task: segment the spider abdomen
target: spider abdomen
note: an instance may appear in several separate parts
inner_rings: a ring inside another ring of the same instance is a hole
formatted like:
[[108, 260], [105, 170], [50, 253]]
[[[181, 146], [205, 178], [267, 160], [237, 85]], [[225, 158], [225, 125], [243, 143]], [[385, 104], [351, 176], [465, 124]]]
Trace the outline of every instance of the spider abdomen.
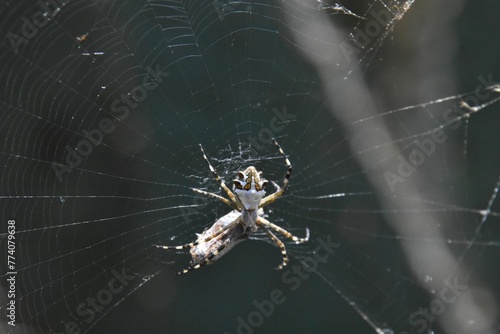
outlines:
[[[218, 236], [208, 241], [204, 241], [225, 227], [236, 219], [241, 216], [242, 213], [234, 210], [217, 220], [216, 223], [202, 233], [197, 235], [199, 244], [191, 248], [190, 252], [192, 257], [192, 264], [195, 265], [209, 258], [211, 260], [206, 264], [211, 264], [231, 250], [235, 246], [242, 241], [248, 238], [249, 235], [257, 230], [255, 223], [246, 224], [242, 219], [233, 229], [228, 229]], [[263, 211], [261, 208], [258, 213], [263, 216]]]

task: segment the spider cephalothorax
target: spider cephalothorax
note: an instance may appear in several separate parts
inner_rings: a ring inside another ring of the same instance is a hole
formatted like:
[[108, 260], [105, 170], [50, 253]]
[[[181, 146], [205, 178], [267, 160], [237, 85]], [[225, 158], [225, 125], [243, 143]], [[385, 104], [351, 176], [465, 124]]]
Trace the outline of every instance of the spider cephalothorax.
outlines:
[[268, 181], [262, 178], [262, 172], [257, 171], [255, 167], [251, 166], [244, 171], [238, 172], [238, 179], [233, 180], [234, 188], [235, 193], [237, 198], [241, 203], [246, 210], [254, 210], [258, 209], [260, 203], [265, 194], [264, 188]]
[[278, 189], [275, 193], [265, 197], [264, 187], [269, 182], [262, 177], [262, 173], [252, 166], [238, 173], [238, 179], [233, 180], [233, 186], [234, 193], [227, 187], [209, 161], [201, 145], [200, 146], [204, 158], [207, 162], [210, 170], [221, 187], [230, 199], [197, 188], [193, 190], [204, 195], [215, 198], [232, 207], [234, 210], [217, 220], [210, 228], [199, 234], [196, 241], [181, 246], [168, 246], [154, 245], [164, 249], [184, 249], [189, 248], [192, 256], [191, 266], [178, 273], [183, 274], [200, 267], [214, 262], [238, 243], [248, 238], [250, 234], [260, 229], [264, 231], [272, 241], [276, 243], [281, 250], [283, 260], [278, 269], [284, 268], [288, 261], [285, 245], [270, 229], [274, 230], [297, 243], [302, 243], [308, 241], [308, 230], [305, 238], [298, 238], [282, 228], [270, 222], [264, 218], [264, 212], [262, 208], [272, 203], [282, 195], [288, 184], [292, 170], [292, 166], [279, 144], [273, 140], [280, 153], [284, 157], [287, 169], [281, 189], [275, 184]]

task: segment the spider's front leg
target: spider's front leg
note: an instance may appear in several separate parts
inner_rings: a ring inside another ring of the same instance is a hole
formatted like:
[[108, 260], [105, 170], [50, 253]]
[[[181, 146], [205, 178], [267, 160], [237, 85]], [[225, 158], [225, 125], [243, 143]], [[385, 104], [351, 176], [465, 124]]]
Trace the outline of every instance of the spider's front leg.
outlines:
[[289, 160], [281, 147], [274, 138], [273, 142], [277, 147], [280, 153], [283, 157], [285, 159], [285, 163], [287, 167], [287, 171], [283, 182], [283, 186], [280, 188], [274, 193], [270, 195], [263, 198], [259, 205], [259, 208], [261, 208], [268, 205], [272, 203], [283, 194], [289, 182], [290, 177], [292, 172], [292, 166]]
[[[206, 161], [209, 167], [209, 168], [216, 180], [229, 197], [232, 204], [229, 204], [227, 200], [223, 202], [229, 205], [235, 209], [240, 210], [239, 207], [239, 202], [236, 198], [232, 191], [228, 188], [224, 182], [220, 177], [215, 169], [211, 164], [204, 150], [202, 145], [200, 143], [200, 148], [202, 152], [203, 156], [203, 157]], [[206, 195], [220, 199], [221, 199], [221, 197], [217, 195], [201, 191], [197, 191], [199, 192]]]
[[238, 211], [242, 211], [241, 210], [236, 204], [225, 198], [216, 194], [199, 189], [195, 188], [191, 188], [193, 191], [204, 195], [210, 197], [217, 199], [230, 206], [234, 209]]

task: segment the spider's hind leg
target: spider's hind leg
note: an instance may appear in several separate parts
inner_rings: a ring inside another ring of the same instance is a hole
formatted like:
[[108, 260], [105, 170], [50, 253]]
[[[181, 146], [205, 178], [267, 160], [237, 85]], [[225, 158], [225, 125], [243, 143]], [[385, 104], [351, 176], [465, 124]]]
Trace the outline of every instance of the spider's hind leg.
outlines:
[[286, 230], [277, 225], [274, 224], [270, 222], [266, 219], [262, 217], [258, 217], [257, 222], [260, 226], [264, 226], [272, 229], [298, 244], [306, 242], [309, 240], [309, 229], [306, 229], [306, 234], [305, 238], [300, 238], [295, 236]]
[[289, 260], [287, 254], [286, 248], [282, 241], [273, 233], [263, 225], [258, 223], [260, 228], [264, 230], [265, 232], [269, 237], [271, 239], [277, 244], [281, 251], [282, 257], [282, 263], [275, 268], [275, 269], [279, 270], [283, 269], [284, 266], [286, 266]]

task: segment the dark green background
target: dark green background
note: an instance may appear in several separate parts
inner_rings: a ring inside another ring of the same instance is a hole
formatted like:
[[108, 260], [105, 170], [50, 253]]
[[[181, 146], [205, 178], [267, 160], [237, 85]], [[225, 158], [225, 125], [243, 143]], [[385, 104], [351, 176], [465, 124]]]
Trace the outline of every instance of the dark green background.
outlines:
[[[275, 288], [283, 291], [286, 298], [255, 333], [374, 333], [374, 329], [359, 314], [364, 313], [377, 326], [416, 332], [408, 323], [408, 316], [432, 300], [416, 282], [399, 245], [398, 236], [385, 221], [377, 196], [344, 136], [349, 132], [328, 110], [323, 83], [294, 40], [281, 1], [236, 2], [220, 19], [211, 1], [74, 1], [69, 1], [58, 14], [16, 53], [8, 41], [8, 33], [22, 30], [23, 19], [39, 12], [39, 4], [23, 1], [0, 4], [0, 87], [0, 147], [2, 222], [15, 217], [18, 231], [17, 247], [19, 324], [25, 321], [36, 332], [62, 332], [61, 323], [84, 319], [74, 313], [77, 305], [107, 286], [113, 268], [137, 274], [131, 285], [139, 289], [115, 296], [98, 322], [92, 322], [88, 333], [236, 333], [237, 317], [245, 318], [256, 309], [253, 302], [268, 299]], [[228, 183], [236, 171], [254, 163], [269, 179], [280, 183], [286, 169], [273, 144], [265, 143], [257, 153], [238, 146], [270, 125], [274, 108], [282, 110], [284, 104], [294, 117], [276, 136], [294, 165], [289, 192], [272, 207], [269, 219], [301, 236], [307, 226], [311, 231], [311, 241], [305, 245], [289, 245], [292, 266], [313, 253], [319, 237], [329, 237], [342, 245], [315, 274], [303, 280], [295, 292], [282, 279], [283, 272], [271, 270], [279, 262], [279, 251], [272, 245], [252, 240], [239, 245], [217, 264], [181, 277], [173, 275], [188, 264], [189, 256], [160, 251], [150, 245], [187, 242], [229, 209], [212, 200], [186, 219], [178, 206], [198, 204], [189, 187], [200, 187], [218, 191], [198, 148], [201, 142], [221, 175]], [[446, 151], [438, 160], [437, 175], [455, 175], [456, 187], [446, 187], [437, 181], [434, 189], [453, 195], [453, 207], [442, 215], [457, 220], [456, 225], [446, 226], [454, 239], [466, 243], [479, 219], [477, 213], [463, 213], [458, 208], [484, 209], [500, 174], [498, 104], [472, 115], [466, 135], [463, 129], [453, 133], [459, 151], [466, 136], [467, 154], [456, 169]], [[479, 74], [497, 81], [500, 70], [500, 4], [496, 1], [467, 1], [448, 30], [432, 32], [441, 38], [459, 38], [450, 67], [456, 80], [445, 96], [474, 90]], [[361, 63], [382, 112], [443, 97], [439, 94], [425, 100], [403, 94], [419, 78], [404, 74], [405, 61], [426, 48], [416, 39], [428, 17], [438, 18], [430, 1], [418, 0], [394, 28], [379, 50]], [[112, 101], [141, 84], [147, 65], [154, 68], [159, 63], [169, 76], [103, 141], [81, 165], [58, 182], [51, 162], [64, 163], [66, 145], [76, 146], [82, 138], [81, 131], [96, 128], [102, 118], [112, 117]], [[497, 244], [474, 247], [464, 262], [474, 277], [498, 294]], [[499, 240], [498, 214], [489, 219], [477, 241]], [[329, 19], [345, 28], [345, 38], [361, 20], [332, 14]], [[399, 116], [382, 116], [401, 138], [409, 137]], [[370, 5], [343, 3], [357, 14], [366, 11]], [[324, 200], [315, 197], [344, 192], [358, 195]], [[86, 42], [80, 45], [74, 38], [89, 32]], [[460, 254], [464, 243], [455, 243], [450, 248]], [[83, 56], [82, 52], [102, 52], [103, 56]], [[498, 199], [491, 210], [499, 212]], [[18, 333], [32, 332], [19, 326]], [[417, 133], [429, 131], [425, 124]], [[140, 198], [162, 198], [147, 202]], [[437, 106], [438, 114], [448, 107]]]

